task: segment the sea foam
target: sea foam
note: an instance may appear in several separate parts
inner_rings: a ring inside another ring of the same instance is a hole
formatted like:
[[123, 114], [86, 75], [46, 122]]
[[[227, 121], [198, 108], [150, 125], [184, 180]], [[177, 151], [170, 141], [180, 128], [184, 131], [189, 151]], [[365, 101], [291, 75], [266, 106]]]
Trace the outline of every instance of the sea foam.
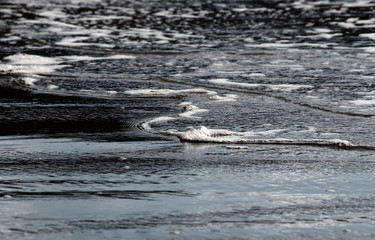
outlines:
[[[255, 138], [247, 138], [253, 136], [266, 135], [266, 132], [238, 132], [221, 129], [209, 129], [202, 126], [198, 128], [192, 128], [186, 131], [179, 131], [173, 130], [160, 132], [165, 135], [175, 136], [177, 137], [182, 141], [194, 142], [217, 143], [222, 143], [245, 144], [265, 144], [288, 145], [303, 145], [326, 146], [351, 147], [356, 146], [348, 141], [339, 139], [298, 139], [276, 138], [269, 138], [265, 139]], [[273, 130], [268, 134], [273, 134], [275, 130]]]
[[135, 95], [162, 96], [179, 95], [184, 94], [182, 95], [189, 94], [210, 94], [208, 95], [216, 94], [216, 92], [207, 90], [202, 88], [196, 88], [192, 89], [184, 89], [180, 90], [164, 89], [143, 89], [131, 90], [125, 91], [126, 94]]

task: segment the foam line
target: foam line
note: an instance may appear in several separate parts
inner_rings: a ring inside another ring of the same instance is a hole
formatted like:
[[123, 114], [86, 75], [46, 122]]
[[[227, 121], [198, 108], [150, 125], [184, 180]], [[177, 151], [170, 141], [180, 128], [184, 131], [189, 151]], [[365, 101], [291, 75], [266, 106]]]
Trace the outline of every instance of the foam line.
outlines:
[[353, 144], [347, 140], [335, 139], [298, 139], [276, 138], [263, 139], [255, 138], [245, 138], [243, 137], [252, 135], [248, 133], [235, 132], [227, 130], [219, 129], [209, 129], [205, 127], [198, 128], [193, 128], [184, 132], [172, 130], [160, 132], [163, 134], [169, 136], [174, 136], [179, 138], [181, 142], [209, 143], [232, 144], [256, 144], [279, 145], [299, 145], [312, 146], [335, 147], [342, 149], [355, 150], [375, 150], [375, 146], [362, 146]]
[[296, 99], [290, 98], [290, 97], [273, 93], [264, 92], [247, 89], [232, 88], [232, 87], [216, 85], [214, 86], [208, 84], [200, 83], [189, 83], [173, 79], [163, 78], [165, 79], [158, 79], [159, 81], [191, 86], [210, 89], [215, 90], [220, 90], [240, 93], [265, 96], [289, 103], [321, 111], [337, 114], [356, 117], [364, 117], [366, 118], [375, 116], [374, 114], [361, 113], [355, 112], [340, 111], [325, 107], [311, 104], [306, 102], [302, 102]]

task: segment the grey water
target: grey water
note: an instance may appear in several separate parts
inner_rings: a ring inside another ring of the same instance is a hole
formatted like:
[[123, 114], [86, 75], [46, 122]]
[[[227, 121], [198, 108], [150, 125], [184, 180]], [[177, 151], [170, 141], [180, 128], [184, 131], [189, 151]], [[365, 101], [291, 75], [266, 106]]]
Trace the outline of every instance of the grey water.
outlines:
[[371, 1], [193, 1], [39, 0], [0, 1], [0, 239], [355, 239], [375, 239], [375, 205], [374, 176], [375, 168], [375, 69], [375, 3]]

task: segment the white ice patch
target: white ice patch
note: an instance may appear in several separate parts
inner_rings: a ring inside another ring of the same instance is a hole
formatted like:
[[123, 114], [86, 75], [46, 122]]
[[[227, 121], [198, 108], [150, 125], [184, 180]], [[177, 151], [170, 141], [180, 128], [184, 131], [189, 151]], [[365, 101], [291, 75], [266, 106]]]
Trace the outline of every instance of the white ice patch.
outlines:
[[210, 82], [221, 85], [227, 85], [238, 86], [247, 88], [266, 87], [272, 89], [270, 90], [279, 91], [284, 91], [288, 92], [302, 88], [313, 88], [313, 86], [309, 85], [289, 84], [266, 84], [246, 83], [241, 83], [229, 81], [228, 79], [212, 79], [208, 81]]
[[155, 96], [174, 96], [184, 94], [182, 95], [191, 94], [207, 94], [209, 95], [216, 94], [216, 92], [203, 89], [199, 88], [195, 88], [196, 89], [171, 90], [173, 89], [143, 89], [131, 90], [125, 91], [126, 94], [135, 95]]

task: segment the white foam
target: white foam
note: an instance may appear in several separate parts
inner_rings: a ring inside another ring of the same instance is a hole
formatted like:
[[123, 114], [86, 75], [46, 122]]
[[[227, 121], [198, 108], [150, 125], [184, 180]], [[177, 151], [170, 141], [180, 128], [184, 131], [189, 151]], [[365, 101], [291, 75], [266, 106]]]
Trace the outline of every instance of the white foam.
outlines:
[[250, 147], [244, 146], [232, 146], [228, 145], [230, 146], [225, 146], [226, 149], [233, 150], [238, 150], [247, 149]]
[[331, 29], [323, 28], [315, 28], [314, 31], [320, 33], [329, 33], [333, 31]]
[[183, 18], [196, 18], [200, 17], [195, 15], [189, 14], [173, 14], [172, 12], [165, 10], [158, 12], [153, 15], [158, 16], [160, 16], [168, 18], [176, 18], [174, 17]]
[[244, 83], [232, 82], [227, 79], [212, 79], [208, 81], [216, 84], [225, 85], [229, 85], [245, 87], [253, 88], [262, 86], [262, 84], [250, 83]]
[[181, 102], [181, 103], [177, 105], [181, 106], [185, 106], [193, 104], [191, 103], [193, 102], [183, 101], [185, 102]]
[[161, 40], [165, 40], [167, 41], [172, 40], [174, 39], [164, 36], [163, 32], [154, 29], [146, 28], [129, 28], [131, 29], [122, 32], [122, 35], [125, 36], [132, 37], [137, 36], [141, 38], [148, 39], [153, 38]]
[[375, 105], [375, 97], [374, 95], [374, 99], [361, 99], [350, 101], [352, 103], [356, 105], [363, 105], [361, 106], [370, 105]]
[[4, 58], [7, 62], [5, 63], [0, 63], [0, 70], [5, 71], [17, 73], [30, 74], [47, 73], [51, 73], [59, 69], [71, 66], [62, 63], [70, 62], [81, 61], [107, 60], [126, 59], [133, 59], [137, 57], [126, 55], [115, 55], [103, 57], [76, 56], [47, 57], [40, 56], [36, 55], [24, 54], [14, 54], [16, 55], [11, 55]]
[[9, 61], [13, 64], [20, 65], [49, 65], [58, 64], [58, 62], [56, 58], [47, 57], [37, 56], [39, 55], [20, 54], [14, 54], [16, 55], [11, 55], [4, 58], [4, 59]]
[[125, 55], [111, 55], [113, 56], [101, 57], [81, 56], [67, 56], [61, 57], [62, 59], [70, 61], [87, 61], [104, 60], [112, 60], [129, 59], [133, 59], [137, 58], [135, 56]]
[[371, 53], [375, 53], [375, 47], [361, 47], [360, 49], [364, 50], [366, 52]]
[[60, 88], [58, 86], [51, 84], [50, 83], [47, 87], [48, 90], [54, 90]]
[[198, 107], [194, 105], [187, 105], [185, 106], [184, 107], [184, 112], [179, 114], [178, 116], [186, 118], [195, 119], [200, 119], [200, 117], [194, 116], [192, 116], [201, 113], [208, 112], [208, 110], [206, 109], [201, 109]]
[[[33, 24], [31, 25], [38, 24], [44, 24], [62, 27], [71, 29], [75, 29], [75, 33], [78, 35], [79, 34], [78, 31], [85, 31], [85, 30], [82, 26], [64, 23], [64, 22], [57, 21], [53, 21], [49, 19], [43, 19], [41, 20], [24, 20], [19, 22], [22, 24]], [[60, 28], [56, 29], [52, 28], [47, 28], [48, 33], [51, 30], [55, 30], [56, 33], [61, 33], [57, 31], [60, 30], [62, 34], [63, 33], [65, 33], [61, 31], [65, 30]], [[83, 34], [84, 34], [84, 32], [80, 33]]]
[[[339, 139], [297, 139], [275, 138], [266, 139], [252, 138], [243, 138], [252, 135], [248, 132], [235, 132], [227, 130], [221, 129], [209, 129], [203, 126], [197, 129], [193, 128], [184, 132], [179, 132], [175, 130], [161, 132], [166, 135], [170, 135], [178, 137], [182, 141], [201, 142], [224, 143], [249, 144], [277, 144], [316, 145], [333, 145], [343, 147], [349, 147], [354, 145], [348, 141]], [[251, 133], [256, 136], [258, 133]]]
[[66, 18], [67, 16], [66, 14], [61, 11], [61, 9], [57, 8], [56, 9], [44, 11], [38, 14], [45, 17], [46, 17], [50, 19], [62, 18]]
[[196, 88], [194, 89], [184, 89], [180, 90], [164, 89], [145, 89], [129, 90], [124, 92], [127, 94], [134, 95], [163, 96], [168, 96], [172, 95], [172, 96], [176, 95], [187, 94], [191, 93], [192, 94], [210, 94], [208, 95], [216, 94], [216, 92], [207, 90], [206, 89]]
[[375, 40], [375, 33], [367, 33], [365, 34], [360, 34], [360, 36], [369, 38], [373, 40]]
[[90, 37], [67, 37], [65, 38], [64, 38], [58, 42], [56, 42], [56, 45], [71, 46], [75, 47], [84, 46], [93, 46], [107, 48], [113, 48], [114, 46], [113, 44], [91, 43], [93, 42], [81, 42], [90, 39], [92, 38]]
[[279, 91], [284, 91], [288, 92], [302, 88], [312, 88], [314, 87], [310, 85], [290, 84], [266, 84], [246, 83], [242, 83], [229, 81], [228, 79], [212, 79], [208, 81], [210, 82], [222, 85], [228, 85], [244, 87], [248, 88], [265, 87], [272, 89], [270, 90]]
[[243, 7], [241, 8], [233, 8], [232, 10], [236, 12], [245, 12], [251, 10], [249, 8]]
[[224, 96], [214, 95], [209, 97], [210, 99], [215, 101], [216, 102], [228, 102], [237, 101], [235, 100], [239, 97], [237, 95], [233, 94], [224, 94]]
[[117, 91], [106, 91], [106, 94], [109, 95], [114, 95], [118, 93]]
[[23, 80], [25, 84], [33, 86], [31, 85], [35, 85], [33, 84], [39, 80], [36, 78], [29, 77], [25, 77], [21, 79]]
[[151, 125], [157, 123], [161, 122], [165, 122], [175, 120], [177, 119], [173, 117], [163, 116], [162, 117], [158, 117], [149, 121], [142, 123], [141, 125], [144, 130], [151, 130]]
[[310, 85], [304, 85], [288, 84], [280, 84], [276, 85], [267, 85], [267, 87], [268, 87], [275, 91], [286, 91], [288, 92], [302, 88], [314, 88]]
[[271, 43], [253, 44], [246, 44], [246, 47], [261, 48], [284, 48], [303, 47], [308, 47], [323, 48], [327, 48], [332, 45], [338, 45], [335, 43], [318, 44], [316, 43], [289, 43], [277, 42], [275, 43]]
[[374, 6], [374, 3], [372, 1], [364, 0], [356, 0], [358, 1], [353, 1], [343, 2], [343, 7], [362, 7], [366, 6], [369, 7]]
[[9, 36], [11, 37], [1, 38], [0, 37], [0, 41], [5, 42], [9, 42], [21, 40], [21, 38], [17, 36]]
[[63, 68], [70, 65], [61, 65], [57, 58], [45, 57], [40, 56], [36, 55], [22, 54], [16, 54], [3, 58], [9, 62], [5, 63], [0, 63], [0, 70], [9, 72], [20, 73], [38, 74], [39, 73], [50, 73], [55, 71], [55, 70]]
[[252, 77], [265, 77], [266, 75], [262, 73], [251, 73], [247, 76]]
[[356, 25], [354, 23], [350, 22], [337, 22], [336, 24], [342, 27], [350, 29], [348, 28], [356, 28]]
[[253, 132], [255, 131], [240, 132], [232, 131], [224, 129], [209, 129], [203, 126], [197, 128], [191, 128], [190, 130], [183, 132], [179, 132], [174, 130], [170, 130], [162, 132], [164, 134], [176, 136], [184, 140], [193, 141], [217, 142], [229, 142], [227, 143], [233, 142], [245, 140], [246, 139], [242, 137], [254, 137], [268, 135], [274, 135], [281, 132], [285, 131], [285, 129], [279, 129], [263, 131]]

